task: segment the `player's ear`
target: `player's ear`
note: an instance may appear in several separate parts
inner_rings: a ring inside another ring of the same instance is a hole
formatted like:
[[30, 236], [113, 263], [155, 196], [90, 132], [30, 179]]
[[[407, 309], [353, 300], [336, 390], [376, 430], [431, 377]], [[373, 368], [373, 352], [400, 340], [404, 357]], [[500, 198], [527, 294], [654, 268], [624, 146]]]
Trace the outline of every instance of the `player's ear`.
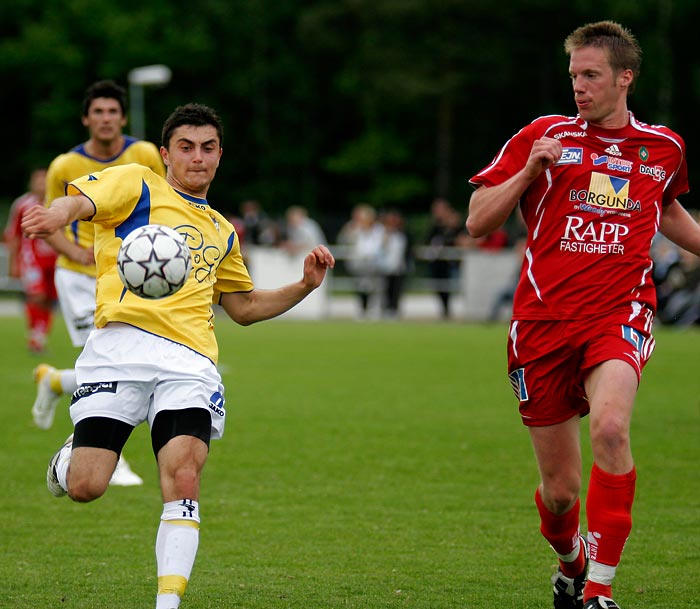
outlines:
[[634, 75], [631, 69], [627, 69], [625, 70], [621, 70], [618, 75], [617, 79], [620, 86], [627, 89], [632, 85]]
[[169, 167], [169, 157], [167, 148], [161, 145], [160, 149], [160, 153], [164, 163], [166, 167]]

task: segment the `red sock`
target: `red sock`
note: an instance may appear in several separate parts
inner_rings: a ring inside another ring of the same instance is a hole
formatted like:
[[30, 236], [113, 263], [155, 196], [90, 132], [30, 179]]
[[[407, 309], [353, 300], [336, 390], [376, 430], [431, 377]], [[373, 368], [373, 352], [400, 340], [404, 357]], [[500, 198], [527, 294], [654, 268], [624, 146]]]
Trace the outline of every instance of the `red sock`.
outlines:
[[30, 342], [30, 346], [37, 349], [42, 349], [44, 348], [52, 320], [52, 309], [46, 306], [28, 302], [25, 306], [25, 311], [29, 327]]
[[41, 311], [39, 315], [40, 319], [40, 323], [43, 327], [44, 332], [47, 336], [51, 328], [53, 315], [52, 307], [44, 305], [41, 307]]
[[[591, 560], [604, 565], [615, 567], [619, 564], [622, 552], [632, 527], [632, 519], [631, 515], [636, 483], [636, 471], [634, 467], [630, 472], [620, 475], [611, 474], [601, 469], [594, 463], [591, 473], [586, 504], [586, 509], [589, 532], [588, 536]], [[595, 596], [611, 596], [611, 582], [597, 582], [588, 580], [583, 597], [587, 599]]]
[[[547, 509], [541, 497], [539, 486], [534, 497], [540, 516], [541, 522], [540, 531], [558, 555], [569, 555], [581, 542], [579, 538], [579, 522], [580, 502], [579, 498], [568, 512], [557, 516]], [[583, 571], [585, 564], [585, 556], [582, 550], [573, 562], [559, 561], [562, 572], [565, 576], [572, 578], [577, 576]]]
[[612, 598], [612, 585], [605, 585], [587, 579], [584, 589], [583, 595], [584, 599], [584, 603], [593, 598], [600, 596]]
[[38, 323], [40, 322], [42, 310], [41, 306], [31, 302], [25, 302], [25, 313], [30, 332], [35, 329]]

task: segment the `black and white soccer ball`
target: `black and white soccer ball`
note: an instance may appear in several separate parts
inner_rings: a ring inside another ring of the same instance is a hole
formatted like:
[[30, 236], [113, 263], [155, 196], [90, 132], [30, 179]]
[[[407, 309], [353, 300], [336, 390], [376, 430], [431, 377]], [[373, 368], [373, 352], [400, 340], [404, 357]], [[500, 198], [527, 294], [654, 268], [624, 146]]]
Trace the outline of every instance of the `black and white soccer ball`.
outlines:
[[175, 294], [183, 287], [192, 269], [192, 261], [189, 249], [183, 237], [177, 231], [162, 225], [150, 224], [135, 229], [124, 238], [117, 256], [117, 268], [120, 279], [127, 289], [138, 296], [148, 299], [159, 299]]

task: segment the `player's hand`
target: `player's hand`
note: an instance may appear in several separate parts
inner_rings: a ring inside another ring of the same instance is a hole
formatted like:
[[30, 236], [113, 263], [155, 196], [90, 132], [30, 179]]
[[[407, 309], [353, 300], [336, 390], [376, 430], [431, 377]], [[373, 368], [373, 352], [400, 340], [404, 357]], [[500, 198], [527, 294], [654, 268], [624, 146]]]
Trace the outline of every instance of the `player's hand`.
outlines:
[[305, 257], [304, 264], [304, 273], [303, 282], [309, 289], [314, 289], [321, 285], [326, 274], [327, 268], [333, 268], [335, 264], [335, 259], [327, 247], [323, 245], [320, 245], [315, 248]]
[[22, 230], [29, 239], [44, 238], [48, 237], [56, 231], [69, 223], [68, 215], [65, 210], [54, 207], [48, 208], [38, 205], [30, 208], [23, 214], [22, 223]]
[[553, 165], [560, 159], [562, 152], [562, 146], [560, 141], [556, 139], [547, 137], [542, 137], [534, 142], [528, 159], [525, 168], [525, 172], [532, 181], [544, 171]]

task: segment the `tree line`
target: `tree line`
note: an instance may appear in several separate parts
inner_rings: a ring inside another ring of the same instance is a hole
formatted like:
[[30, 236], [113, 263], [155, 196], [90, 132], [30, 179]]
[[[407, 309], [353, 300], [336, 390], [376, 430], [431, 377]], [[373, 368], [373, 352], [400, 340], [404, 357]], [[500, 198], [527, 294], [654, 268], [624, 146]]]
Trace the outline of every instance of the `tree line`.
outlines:
[[[700, 94], [700, 66], [691, 29], [700, 16], [700, 6], [693, 0], [623, 0], [604, 6], [580, 0], [515, 0], [498, 6], [484, 0], [202, 0], [195, 4], [178, 0], [100, 0], [8, 0], [0, 5], [0, 75], [4, 87], [0, 102], [6, 121], [5, 171], [0, 176], [0, 199], [7, 202], [22, 192], [31, 166], [45, 163], [87, 137], [80, 121], [80, 101], [88, 83], [108, 77], [127, 87], [127, 74], [133, 67], [161, 63], [171, 67], [172, 79], [164, 88], [145, 88], [145, 137], [159, 144], [161, 123], [175, 106], [193, 100], [218, 109], [225, 123], [224, 158], [209, 198], [218, 209], [235, 214], [242, 199], [258, 199], [271, 214], [280, 214], [291, 205], [302, 205], [323, 222], [337, 225], [360, 200], [381, 207], [396, 207], [408, 215], [426, 213], [433, 198], [442, 195], [464, 210], [470, 194], [467, 179], [491, 160], [500, 145], [524, 124], [542, 114], [575, 112], [562, 43], [567, 34], [582, 23], [603, 19], [619, 20], [636, 34], [644, 51], [642, 74], [629, 106], [644, 122], [665, 124], [679, 132], [688, 144], [691, 187], [700, 181], [700, 139], [693, 121]], [[683, 203], [689, 207], [700, 207], [690, 196]]]

